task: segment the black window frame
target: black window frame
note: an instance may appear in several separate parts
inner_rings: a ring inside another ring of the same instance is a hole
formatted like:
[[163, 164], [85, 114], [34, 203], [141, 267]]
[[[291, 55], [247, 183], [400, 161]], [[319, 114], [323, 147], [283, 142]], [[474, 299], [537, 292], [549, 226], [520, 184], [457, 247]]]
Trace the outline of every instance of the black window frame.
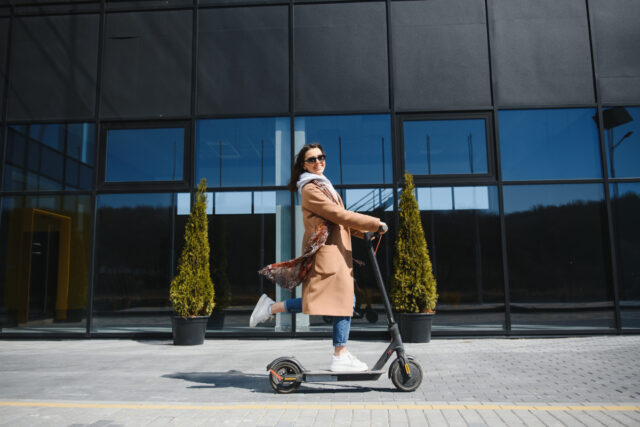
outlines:
[[425, 121], [464, 120], [481, 119], [485, 120], [485, 130], [487, 161], [487, 173], [449, 174], [434, 174], [428, 175], [422, 174], [413, 176], [415, 185], [453, 184], [463, 184], [467, 183], [475, 185], [483, 184], [496, 184], [497, 180], [495, 154], [494, 123], [492, 112], [487, 112], [437, 113], [409, 114], [396, 114], [395, 138], [396, 142], [394, 155], [397, 163], [394, 168], [396, 172], [395, 182], [404, 182], [405, 161], [404, 122]]
[[[193, 147], [191, 131], [192, 125], [190, 120], [178, 120], [174, 121], [150, 122], [130, 121], [132, 122], [104, 122], [101, 124], [98, 144], [98, 148], [100, 155], [100, 160], [98, 165], [96, 165], [97, 173], [97, 188], [99, 191], [120, 192], [158, 191], [169, 192], [190, 192], [191, 190]], [[183, 165], [183, 179], [175, 181], [127, 181], [109, 182], [105, 181], [106, 175], [107, 147], [107, 135], [110, 130], [158, 129], [168, 129], [171, 128], [184, 128]]]

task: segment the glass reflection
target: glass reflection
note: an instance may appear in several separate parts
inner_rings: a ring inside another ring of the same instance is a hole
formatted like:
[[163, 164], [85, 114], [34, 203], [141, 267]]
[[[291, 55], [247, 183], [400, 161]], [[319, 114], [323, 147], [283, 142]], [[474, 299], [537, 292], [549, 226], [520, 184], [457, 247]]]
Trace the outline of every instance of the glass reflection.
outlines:
[[640, 183], [617, 183], [611, 185], [613, 209], [614, 234], [615, 238], [619, 296], [621, 313], [622, 327], [629, 329], [640, 329], [640, 262], [640, 224], [638, 220], [640, 216]]
[[504, 208], [506, 224], [510, 294], [513, 330], [572, 329], [605, 329], [614, 327], [612, 296], [608, 287], [610, 282], [606, 270], [604, 201], [602, 184], [566, 184], [552, 185], [504, 186]]
[[196, 176], [205, 176], [209, 187], [267, 186], [286, 185], [290, 171], [290, 122], [289, 118], [223, 119], [201, 120], [197, 121], [196, 152]]
[[640, 107], [626, 108], [620, 107], [603, 110], [603, 116], [604, 132], [607, 151], [606, 149], [609, 165], [609, 177], [616, 178], [640, 177]]
[[523, 110], [499, 111], [500, 147], [503, 178], [507, 180], [554, 179], [598, 178], [602, 176], [598, 130], [593, 117], [597, 110], [590, 108], [581, 109]]
[[27, 196], [3, 197], [2, 202], [0, 238], [0, 331], [4, 333], [19, 332], [86, 332], [86, 306], [89, 278], [89, 256], [91, 252], [91, 196], [66, 195], [62, 196]]
[[296, 152], [305, 144], [315, 142], [321, 143], [328, 157], [326, 168], [324, 173], [334, 185], [345, 184], [369, 184], [392, 183], [392, 166], [390, 117], [386, 115], [355, 115], [353, 116], [319, 116], [297, 117], [295, 121], [295, 140]]
[[[209, 216], [209, 239], [211, 247], [211, 261], [215, 291], [216, 307], [208, 325], [208, 330], [241, 331], [248, 331], [249, 317], [255, 304], [262, 293], [267, 293], [271, 298], [276, 299], [276, 292], [283, 292], [270, 282], [257, 274], [258, 270], [268, 264], [292, 258], [291, 243], [291, 194], [287, 191], [215, 192], [214, 197], [214, 207], [215, 215]], [[291, 315], [281, 315], [275, 319], [261, 324], [257, 327], [263, 331], [291, 331]]]
[[423, 187], [417, 188], [416, 194], [423, 227], [434, 271], [438, 285], [439, 301], [436, 309], [438, 314], [434, 320], [433, 330], [502, 330], [504, 326], [504, 294], [500, 242], [500, 228], [497, 187], [479, 186], [477, 187]]
[[172, 311], [168, 297], [175, 261], [179, 255], [184, 238], [184, 229], [187, 216], [177, 216], [177, 198], [175, 194], [106, 194], [98, 196], [97, 205], [95, 276], [92, 330], [101, 332], [170, 331], [170, 318]]
[[183, 180], [184, 147], [184, 128], [151, 128], [147, 129], [110, 129], [107, 134], [106, 151], [105, 182], [111, 182], [177, 181]]
[[415, 175], [470, 174], [488, 174], [486, 130], [486, 119], [466, 119], [464, 120], [437, 120], [403, 121], [405, 161], [405, 169]]
[[12, 125], [7, 128], [5, 166], [3, 188], [7, 191], [72, 190], [92, 189], [93, 185], [94, 155], [94, 125], [87, 123], [68, 124]]

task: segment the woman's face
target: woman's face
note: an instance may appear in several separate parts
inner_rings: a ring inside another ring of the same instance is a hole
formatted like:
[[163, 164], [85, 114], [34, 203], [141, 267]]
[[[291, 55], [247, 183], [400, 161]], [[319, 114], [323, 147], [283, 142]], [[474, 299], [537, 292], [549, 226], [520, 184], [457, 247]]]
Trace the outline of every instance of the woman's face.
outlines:
[[[318, 148], [312, 148], [305, 152], [305, 160], [303, 164], [304, 170], [313, 174], [322, 175], [325, 168], [325, 160], [319, 161], [318, 157], [323, 155], [322, 151]], [[315, 158], [315, 161], [312, 162], [306, 161]]]

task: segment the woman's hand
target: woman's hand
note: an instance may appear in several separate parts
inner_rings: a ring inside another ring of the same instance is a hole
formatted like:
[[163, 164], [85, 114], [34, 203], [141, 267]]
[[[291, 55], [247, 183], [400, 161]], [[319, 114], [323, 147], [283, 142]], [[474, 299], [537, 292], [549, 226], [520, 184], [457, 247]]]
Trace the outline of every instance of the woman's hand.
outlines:
[[388, 227], [386, 223], [381, 221], [380, 225], [377, 231], [380, 234], [384, 234], [388, 231]]

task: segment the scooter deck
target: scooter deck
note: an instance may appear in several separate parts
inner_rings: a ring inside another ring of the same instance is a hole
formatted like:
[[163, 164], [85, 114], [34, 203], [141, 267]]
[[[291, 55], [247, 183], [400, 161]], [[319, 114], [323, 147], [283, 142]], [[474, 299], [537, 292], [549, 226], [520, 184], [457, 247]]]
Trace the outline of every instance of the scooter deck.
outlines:
[[359, 372], [335, 372], [327, 370], [317, 370], [315, 371], [305, 371], [299, 374], [303, 376], [303, 381], [308, 382], [319, 382], [342, 381], [362, 381], [377, 380], [382, 374], [386, 372], [385, 370], [377, 370], [375, 371], [371, 370]]

